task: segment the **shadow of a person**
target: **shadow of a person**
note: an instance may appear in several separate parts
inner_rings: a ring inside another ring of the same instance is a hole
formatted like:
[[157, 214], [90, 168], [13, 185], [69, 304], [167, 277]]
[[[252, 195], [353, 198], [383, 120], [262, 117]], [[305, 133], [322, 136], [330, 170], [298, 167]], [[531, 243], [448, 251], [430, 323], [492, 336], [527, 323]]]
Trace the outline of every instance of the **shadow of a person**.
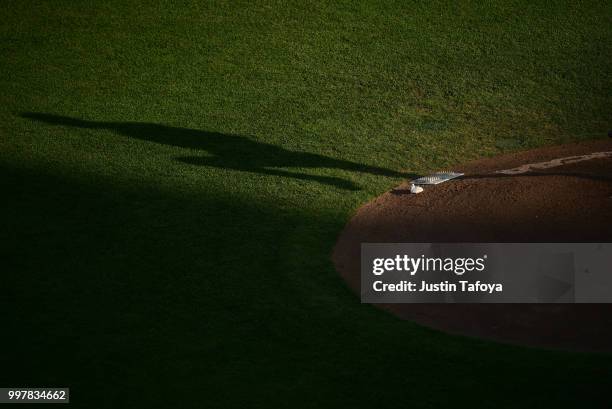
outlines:
[[411, 175], [375, 166], [371, 166], [306, 152], [292, 151], [270, 144], [256, 141], [243, 136], [169, 126], [151, 123], [90, 121], [64, 116], [42, 113], [27, 112], [21, 114], [22, 117], [55, 125], [92, 129], [105, 129], [129, 137], [165, 145], [205, 151], [212, 156], [188, 156], [175, 158], [180, 162], [195, 165], [228, 169], [314, 181], [350, 190], [358, 190], [357, 186], [351, 182], [338, 177], [320, 176], [288, 171], [279, 168], [287, 167], [310, 168], [335, 168], [344, 170], [396, 177], [406, 177]]

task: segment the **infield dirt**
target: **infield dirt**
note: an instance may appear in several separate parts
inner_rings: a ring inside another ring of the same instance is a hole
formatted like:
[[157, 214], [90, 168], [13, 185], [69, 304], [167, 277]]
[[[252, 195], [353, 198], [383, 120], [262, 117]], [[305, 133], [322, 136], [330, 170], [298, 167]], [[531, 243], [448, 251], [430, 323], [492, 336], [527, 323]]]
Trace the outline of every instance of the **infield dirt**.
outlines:
[[[424, 242], [610, 242], [612, 238], [612, 154], [612, 140], [607, 139], [543, 148], [474, 161], [451, 169], [465, 173], [464, 177], [427, 188], [421, 194], [411, 194], [409, 181], [371, 201], [359, 209], [340, 235], [332, 256], [336, 268], [352, 289], [358, 293], [360, 285], [360, 243]], [[580, 350], [612, 351], [612, 304], [377, 304], [382, 308], [404, 319], [447, 332], [531, 346]], [[518, 174], [506, 174], [498, 171], [518, 168], [528, 164], [535, 164]], [[577, 157], [594, 153], [606, 153], [587, 158]]]

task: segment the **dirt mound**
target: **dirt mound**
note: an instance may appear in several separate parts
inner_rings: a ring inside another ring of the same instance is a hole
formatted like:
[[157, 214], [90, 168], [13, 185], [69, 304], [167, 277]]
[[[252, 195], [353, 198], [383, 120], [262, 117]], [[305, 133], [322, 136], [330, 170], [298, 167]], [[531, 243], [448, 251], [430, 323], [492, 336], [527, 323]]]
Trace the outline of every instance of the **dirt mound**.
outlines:
[[[453, 169], [466, 173], [462, 178], [430, 187], [418, 195], [410, 194], [409, 181], [361, 207], [342, 232], [333, 253], [333, 259], [337, 269], [351, 287], [358, 293], [360, 284], [360, 243], [365, 242], [611, 242], [612, 235], [612, 140], [599, 140], [590, 142], [549, 147], [471, 162]], [[612, 351], [612, 304], [381, 304], [377, 305], [402, 318], [448, 332], [527, 345], [569, 349]]]

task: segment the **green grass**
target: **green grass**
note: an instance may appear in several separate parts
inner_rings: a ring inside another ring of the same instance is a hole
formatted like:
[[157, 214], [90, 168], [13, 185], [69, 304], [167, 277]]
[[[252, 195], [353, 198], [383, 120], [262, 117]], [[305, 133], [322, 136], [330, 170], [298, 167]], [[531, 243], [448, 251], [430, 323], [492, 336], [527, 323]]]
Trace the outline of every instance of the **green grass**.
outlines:
[[603, 136], [612, 126], [612, 5], [608, 2], [445, 2], [216, 2], [105, 2], [4, 0], [0, 22], [0, 138], [2, 338], [0, 384], [6, 386], [71, 386], [73, 404], [80, 407], [510, 407], [599, 407], [610, 399], [612, 360], [609, 355], [566, 353], [513, 347], [437, 333], [360, 304], [334, 271], [329, 257], [336, 236], [357, 206], [398, 183], [404, 175], [419, 173], [498, 152]]

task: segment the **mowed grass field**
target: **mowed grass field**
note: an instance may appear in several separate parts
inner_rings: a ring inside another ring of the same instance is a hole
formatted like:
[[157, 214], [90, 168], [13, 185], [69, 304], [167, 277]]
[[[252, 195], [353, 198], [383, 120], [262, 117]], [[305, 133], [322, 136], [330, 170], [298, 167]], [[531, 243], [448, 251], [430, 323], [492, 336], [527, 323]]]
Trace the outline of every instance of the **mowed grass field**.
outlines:
[[442, 334], [397, 319], [360, 302], [335, 272], [329, 257], [337, 234], [358, 206], [410, 176], [507, 151], [600, 137], [612, 128], [612, 4], [608, 2], [453, 1], [318, 2], [152, 2], [3, 1], [0, 14], [0, 180], [2, 340], [0, 386], [69, 386], [74, 407], [496, 407], [500, 408], [599, 407], [610, 402], [612, 356], [527, 349]]

